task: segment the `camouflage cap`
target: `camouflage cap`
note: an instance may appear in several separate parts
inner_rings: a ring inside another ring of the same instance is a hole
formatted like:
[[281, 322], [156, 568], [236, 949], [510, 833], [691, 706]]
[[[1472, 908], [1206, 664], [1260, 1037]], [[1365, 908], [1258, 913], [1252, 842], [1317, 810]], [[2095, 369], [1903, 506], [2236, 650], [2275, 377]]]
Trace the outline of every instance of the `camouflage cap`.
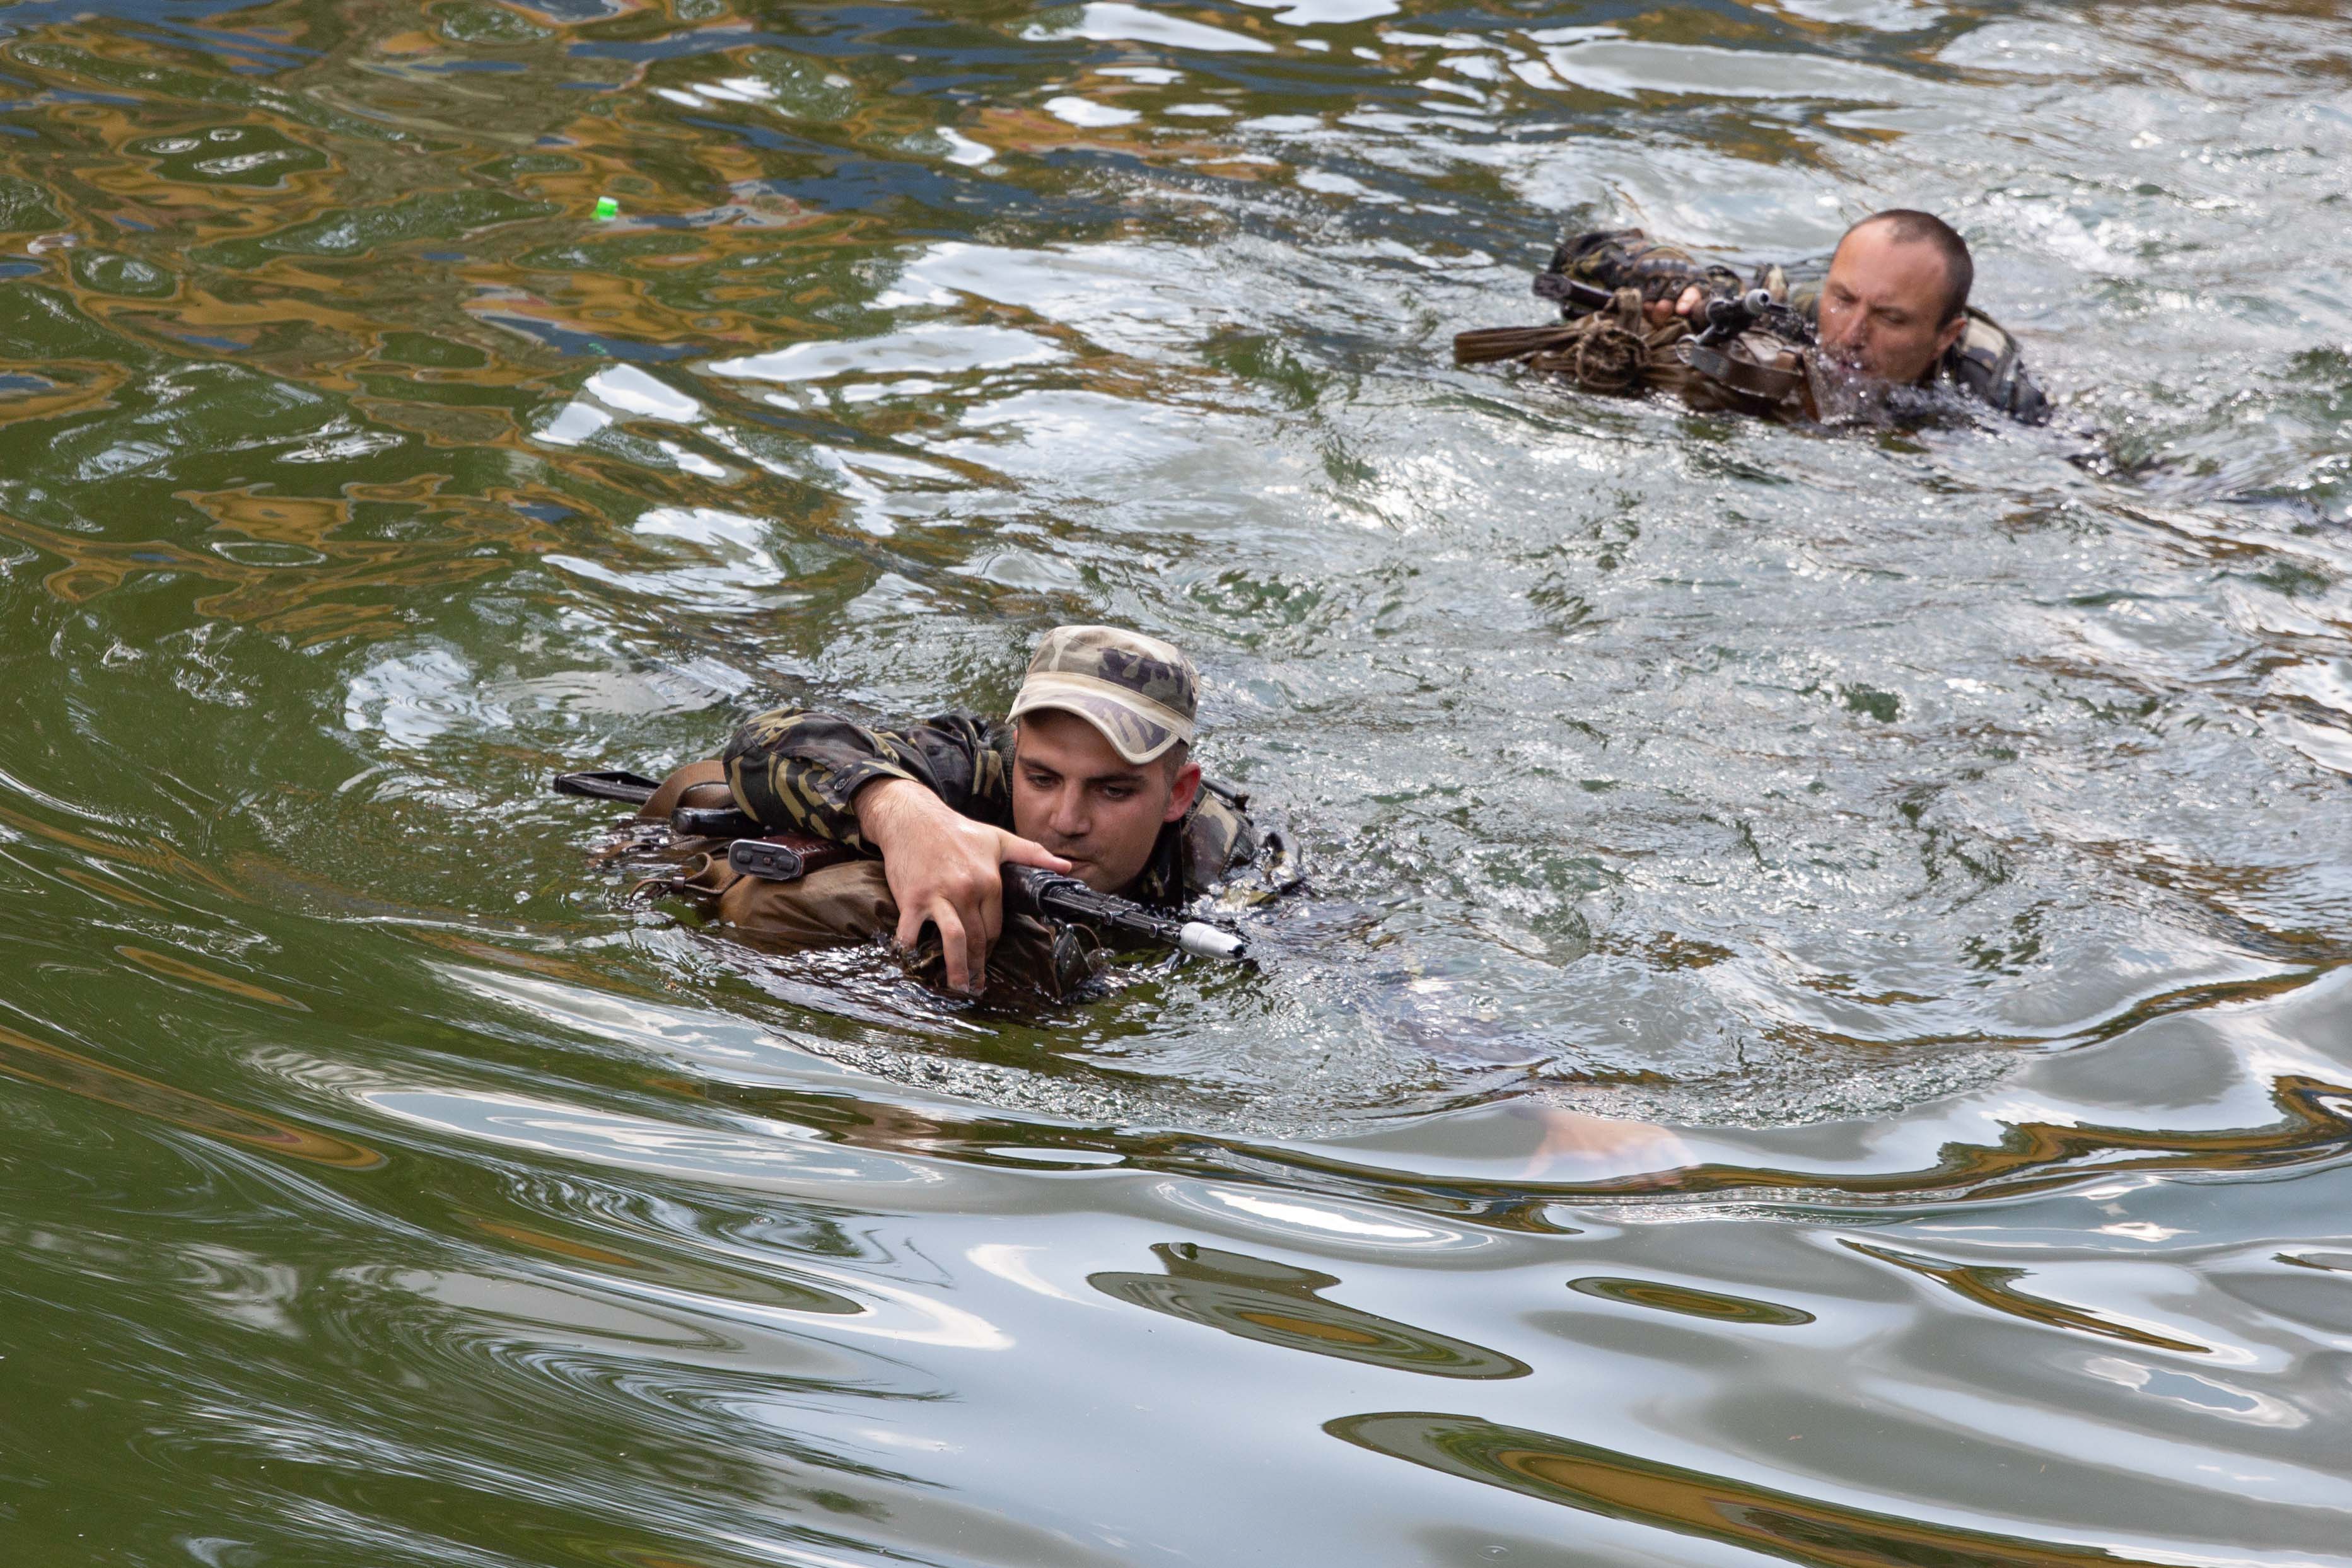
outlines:
[[1178, 743], [1193, 740], [1199, 681], [1193, 665], [1180, 650], [1164, 642], [1125, 630], [1104, 626], [1060, 626], [1045, 633], [1040, 640], [1009, 718], [1045, 708], [1071, 712], [1089, 722], [1130, 765], [1150, 762]]

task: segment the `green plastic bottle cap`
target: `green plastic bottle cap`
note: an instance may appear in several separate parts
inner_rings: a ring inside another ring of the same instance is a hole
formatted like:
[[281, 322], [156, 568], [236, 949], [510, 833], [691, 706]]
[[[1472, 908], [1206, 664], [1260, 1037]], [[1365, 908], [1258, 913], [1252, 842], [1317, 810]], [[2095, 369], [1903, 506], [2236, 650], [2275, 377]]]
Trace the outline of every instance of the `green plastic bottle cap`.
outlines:
[[619, 209], [616, 199], [607, 196], [598, 198], [594, 205], [593, 214], [594, 217], [600, 220], [613, 219], [618, 215]]

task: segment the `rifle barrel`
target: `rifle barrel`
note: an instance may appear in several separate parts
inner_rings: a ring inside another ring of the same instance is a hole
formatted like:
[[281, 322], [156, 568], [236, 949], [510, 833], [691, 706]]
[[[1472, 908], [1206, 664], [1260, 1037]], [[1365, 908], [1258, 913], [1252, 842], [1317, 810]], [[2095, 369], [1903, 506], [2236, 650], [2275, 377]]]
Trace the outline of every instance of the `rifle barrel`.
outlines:
[[1096, 892], [1076, 878], [1028, 866], [1008, 865], [1003, 870], [1010, 904], [1024, 912], [1102, 927], [1139, 939], [1198, 956], [1238, 960], [1246, 956], [1247, 944], [1241, 936], [1204, 922], [1181, 920], [1162, 915], [1126, 899]]
[[554, 775], [550, 785], [558, 793], [631, 804], [642, 804], [660, 788], [657, 781], [622, 768]]
[[1239, 961], [1247, 956], [1247, 944], [1241, 936], [1203, 922], [1187, 921], [1181, 925], [1177, 945], [1181, 951], [1201, 956]]
[[1538, 296], [1585, 312], [1609, 308], [1614, 304], [1614, 295], [1612, 291], [1569, 277], [1559, 273], [1546, 271], [1536, 276], [1532, 290]]

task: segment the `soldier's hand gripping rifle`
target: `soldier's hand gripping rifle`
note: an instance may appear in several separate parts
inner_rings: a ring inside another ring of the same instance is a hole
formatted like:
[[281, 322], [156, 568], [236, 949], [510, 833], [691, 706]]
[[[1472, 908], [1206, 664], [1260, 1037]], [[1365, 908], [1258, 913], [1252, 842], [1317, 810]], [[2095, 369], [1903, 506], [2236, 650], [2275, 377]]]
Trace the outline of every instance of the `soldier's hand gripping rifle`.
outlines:
[[[1142, 943], [1202, 956], [1239, 961], [1247, 957], [1247, 944], [1241, 936], [1211, 924], [1168, 915], [1117, 895], [1096, 892], [1078, 879], [1034, 867], [1007, 864], [1003, 869], [1007, 906], [1015, 913], [1085, 925]], [[798, 833], [774, 831], [733, 808], [680, 808], [671, 813], [669, 825], [675, 836], [728, 839], [727, 863], [739, 874], [776, 882], [793, 882], [826, 866], [858, 857], [842, 846]], [[558, 792], [642, 805], [654, 792], [656, 782], [625, 771], [562, 775], [552, 781]]]
[[[1550, 269], [1535, 277], [1532, 292], [1560, 306], [1566, 320], [1559, 325], [1470, 330], [1455, 335], [1454, 350], [1457, 363], [1475, 364], [1524, 357], [1570, 345], [1585, 334], [1582, 318], [1615, 308], [1616, 296], [1609, 290]], [[1814, 339], [1802, 317], [1760, 287], [1735, 295], [1714, 291], [1720, 284], [1713, 278], [1692, 277], [1686, 286], [1710, 290], [1692, 326], [1699, 346], [1710, 351], [1705, 367], [1691, 359], [1687, 344], [1682, 350], [1685, 360], [1707, 375], [1722, 381], [1721, 351], [1758, 325], [1793, 346], [1808, 347]], [[1733, 389], [1759, 397], [1768, 393], [1738, 384], [1741, 378], [1732, 377]]]
[[[1247, 944], [1242, 936], [1208, 923], [1166, 915], [1118, 895], [1097, 892], [1076, 878], [1032, 866], [1007, 864], [1003, 869], [1007, 910], [1048, 920], [1083, 925], [1139, 943], [1178, 950], [1193, 956], [1239, 961], [1247, 957]], [[800, 835], [778, 835], [764, 839], [739, 839], [729, 847], [728, 862], [738, 873], [775, 881], [795, 881], [806, 873], [809, 842]]]

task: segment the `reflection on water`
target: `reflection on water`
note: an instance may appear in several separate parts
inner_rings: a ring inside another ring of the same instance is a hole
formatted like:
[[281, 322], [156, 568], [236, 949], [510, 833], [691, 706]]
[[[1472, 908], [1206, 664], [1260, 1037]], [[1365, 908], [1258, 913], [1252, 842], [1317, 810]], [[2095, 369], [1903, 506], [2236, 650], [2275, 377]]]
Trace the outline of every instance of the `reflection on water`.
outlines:
[[[2337, 252], [2352, 66], [2332, 6], [1762, 0], [1654, 8], [1364, 0], [743, 6], [728, 0], [445, 0], [410, 8], [289, 0], [24, 0], [0, 13], [0, 619], [15, 679], [0, 751], [1, 1145], [0, 1422], [14, 1437], [6, 1529], [27, 1560], [385, 1564], [1295, 1562], [2333, 1562], [2351, 1494], [2326, 1435], [2342, 1427], [2352, 777], [2352, 299]], [[1302, 843], [1316, 894], [1246, 914], [1262, 971], [1141, 965], [1098, 1001], [1026, 1017], [940, 1006], [867, 951], [776, 962], [622, 894], [597, 810], [542, 793], [551, 770], [692, 760], [758, 706], [1002, 710], [1040, 627], [1106, 618], [1181, 641], [1210, 674], [1204, 757]], [[1452, 332], [1515, 317], [1560, 227], [1618, 223], [1762, 259], [1817, 264], [1852, 217], [1895, 204], [1947, 212], [1976, 244], [1980, 292], [2063, 405], [2054, 428], [1778, 429], [1453, 368]]]
[[1451, 1377], [1486, 1378], [1527, 1375], [1530, 1368], [1511, 1357], [1321, 1300], [1317, 1292], [1340, 1283], [1339, 1277], [1181, 1242], [1153, 1247], [1167, 1271], [1163, 1276], [1103, 1272], [1088, 1279], [1094, 1288], [1135, 1305], [1223, 1330], [1244, 1338], [1398, 1369]]
[[1466, 1417], [1398, 1413], [1350, 1417], [1328, 1424], [1332, 1435], [1367, 1448], [1550, 1501], [1745, 1548], [1818, 1568], [1881, 1568], [1924, 1563], [1993, 1564], [2002, 1568], [2099, 1563], [2150, 1564], [2178, 1559], [2144, 1557], [2098, 1545], [2043, 1542], [1849, 1508], [1616, 1453], [1587, 1444]]
[[369, 1148], [263, 1116], [119, 1069], [76, 1052], [32, 1040], [14, 1030], [0, 1029], [0, 1071], [238, 1144], [321, 1164], [362, 1168], [381, 1164], [382, 1156]]
[[1569, 1281], [1571, 1290], [1601, 1299], [1717, 1321], [1794, 1327], [1813, 1322], [1812, 1315], [1799, 1309], [1655, 1281], [1589, 1276]]

